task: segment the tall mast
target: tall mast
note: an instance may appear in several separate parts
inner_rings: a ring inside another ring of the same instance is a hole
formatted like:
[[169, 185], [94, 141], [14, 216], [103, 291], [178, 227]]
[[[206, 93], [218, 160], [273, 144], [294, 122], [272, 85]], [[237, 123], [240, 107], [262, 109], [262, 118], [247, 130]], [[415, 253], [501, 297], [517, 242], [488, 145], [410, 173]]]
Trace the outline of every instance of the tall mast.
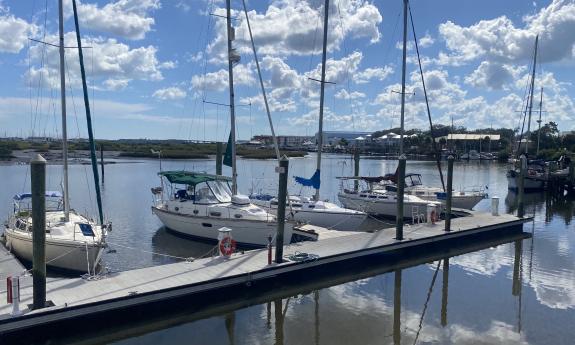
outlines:
[[529, 107], [528, 118], [527, 131], [525, 149], [525, 154], [529, 153], [528, 152], [528, 147], [530, 136], [530, 126], [531, 122], [532, 112], [534, 93], [534, 86], [536, 67], [537, 60], [538, 38], [538, 34], [536, 37], [534, 54], [533, 67], [532, 71], [530, 91], [529, 102]]
[[404, 125], [405, 103], [405, 95], [406, 63], [407, 41], [407, 20], [408, 0], [404, 0], [403, 13], [404, 24], [403, 27], [403, 46], [402, 69], [402, 76], [401, 99], [401, 106], [400, 129], [400, 141], [399, 156], [403, 155], [404, 151], [403, 143], [404, 135]]
[[104, 221], [103, 216], [103, 211], [98, 171], [93, 132], [91, 117], [90, 105], [88, 95], [88, 90], [87, 86], [83, 55], [78, 18], [77, 6], [76, 5], [76, 0], [72, 0], [74, 19], [76, 32], [77, 46], [78, 51], [82, 82], [84, 101], [90, 149], [91, 162], [96, 194], [96, 198], [99, 216], [99, 224], [102, 225]]
[[232, 42], [235, 36], [232, 30], [231, 21], [231, 0], [226, 0], [226, 12], [227, 32], [228, 64], [230, 106], [231, 134], [231, 144], [232, 166], [232, 193], [237, 195], [237, 177], [236, 154], [236, 136], [235, 113], [234, 98], [233, 75], [234, 52], [232, 46]]
[[[324, 9], [323, 48], [322, 53], [322, 65], [320, 87], [320, 98], [319, 119], [318, 140], [317, 163], [317, 171], [321, 173], [321, 156], [323, 145], [323, 115], [324, 107], [325, 85], [326, 60], [327, 48], [328, 21], [329, 15], [329, 0], [325, 0]], [[316, 189], [314, 200], [318, 201], [320, 197], [320, 188]]]
[[539, 118], [537, 122], [538, 122], [538, 129], [537, 144], [537, 148], [536, 155], [540, 154], [539, 153], [540, 145], [540, 135], [541, 125], [542, 119], [541, 121], [542, 115], [542, 103], [543, 91], [543, 87], [541, 87], [540, 99], [539, 106]]
[[69, 210], [70, 212], [69, 199], [68, 166], [67, 137], [67, 126], [66, 103], [65, 77], [64, 40], [63, 0], [59, 0], [59, 46], [60, 68], [61, 107], [62, 119], [62, 139], [63, 173], [63, 184], [64, 208], [65, 222], [69, 221]]

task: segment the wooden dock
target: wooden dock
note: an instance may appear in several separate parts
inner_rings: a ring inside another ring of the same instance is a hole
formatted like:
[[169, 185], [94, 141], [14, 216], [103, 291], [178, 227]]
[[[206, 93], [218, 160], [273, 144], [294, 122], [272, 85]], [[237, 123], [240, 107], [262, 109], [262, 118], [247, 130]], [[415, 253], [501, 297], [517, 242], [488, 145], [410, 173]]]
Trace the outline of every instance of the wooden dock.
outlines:
[[[314, 254], [314, 260], [292, 261], [286, 259], [285, 263], [267, 265], [267, 250], [255, 250], [233, 255], [230, 259], [215, 257], [108, 274], [100, 279], [93, 280], [61, 278], [47, 278], [47, 299], [53, 303], [53, 307], [27, 312], [19, 316], [10, 316], [11, 306], [6, 304], [5, 287], [0, 288], [0, 335], [12, 333], [88, 317], [102, 317], [107, 314], [154, 305], [183, 298], [191, 299], [204, 293], [220, 291], [227, 288], [254, 290], [253, 285], [266, 281], [277, 280], [285, 276], [311, 269], [326, 269], [334, 265], [348, 263], [377, 255], [388, 254], [405, 250], [425, 250], [456, 242], [470, 241], [482, 235], [507, 234], [521, 232], [523, 223], [531, 219], [507, 215], [493, 216], [489, 214], [470, 211], [472, 216], [452, 219], [452, 232], [444, 232], [443, 222], [404, 227], [404, 241], [396, 241], [394, 228], [372, 233], [354, 232], [320, 234], [318, 242], [304, 242], [285, 246], [284, 253], [288, 256], [298, 252]], [[23, 307], [31, 303], [32, 297], [31, 277], [23, 277], [21, 283], [21, 303]]]
[[[7, 276], [12, 276], [21, 274], [27, 269], [14, 257], [15, 256], [11, 253], [0, 243], [0, 292], [5, 293], [6, 288], [5, 284]], [[5, 297], [3, 301], [6, 301]]]

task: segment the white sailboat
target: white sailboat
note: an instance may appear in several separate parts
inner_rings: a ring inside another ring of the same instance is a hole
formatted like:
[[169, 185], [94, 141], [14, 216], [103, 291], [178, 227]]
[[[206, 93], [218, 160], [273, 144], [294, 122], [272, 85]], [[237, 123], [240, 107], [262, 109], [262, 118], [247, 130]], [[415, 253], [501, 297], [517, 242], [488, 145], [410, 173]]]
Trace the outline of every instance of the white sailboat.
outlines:
[[[152, 211], [168, 229], [187, 236], [216, 241], [218, 237], [218, 229], [225, 227], [231, 228], [233, 237], [240, 245], [249, 246], [264, 246], [268, 244], [269, 238], [275, 235], [277, 227], [276, 218], [258, 206], [252, 204], [247, 196], [238, 194], [237, 185], [236, 151], [235, 144], [235, 114], [233, 80], [233, 65], [240, 60], [232, 46], [232, 42], [235, 36], [231, 25], [230, 8], [230, 0], [226, 0], [227, 15], [229, 92], [230, 100], [232, 177], [206, 174], [200, 172], [180, 171], [160, 172], [159, 175], [171, 182], [170, 190], [166, 191], [161, 188], [155, 188], [151, 191], [156, 196]], [[286, 222], [284, 230], [284, 237], [287, 244], [291, 241], [293, 230], [293, 222]]]
[[[296, 182], [315, 189], [315, 195], [313, 199], [300, 196], [290, 196], [289, 211], [286, 213], [290, 219], [301, 222], [336, 230], [357, 230], [367, 217], [366, 212], [341, 207], [334, 203], [320, 200], [320, 188], [321, 162], [323, 143], [323, 116], [324, 106], [325, 84], [328, 24], [329, 12], [329, 0], [325, 0], [324, 5], [324, 21], [323, 40], [322, 61], [320, 89], [319, 126], [318, 135], [317, 158], [317, 168], [312, 178], [308, 179], [296, 177]], [[270, 212], [276, 214], [278, 202], [277, 198], [264, 194], [253, 194], [249, 196], [253, 203], [266, 208]]]
[[[62, 123], [63, 165], [63, 195], [57, 192], [46, 192], [47, 205], [46, 216], [46, 262], [47, 266], [60, 269], [83, 272], [94, 274], [100, 262], [102, 251], [105, 246], [105, 239], [109, 224], [103, 224], [103, 220], [97, 174], [97, 169], [95, 179], [100, 216], [100, 222], [97, 223], [71, 209], [69, 201], [66, 113], [66, 105], [64, 61], [63, 3], [59, 0], [59, 39]], [[13, 252], [18, 258], [31, 262], [33, 257], [32, 245], [31, 194], [27, 193], [14, 196], [14, 213], [7, 223], [4, 232], [7, 248]], [[93, 141], [89, 113], [89, 105], [86, 101], [86, 108], [91, 144], [93, 147]], [[81, 54], [80, 57], [84, 90], [87, 102], [85, 76]], [[81, 47], [78, 28], [76, 28], [79, 47]], [[76, 8], [74, 2], [74, 12], [77, 17]]]
[[[536, 164], [527, 166], [526, 176], [524, 178], [524, 191], [537, 191], [544, 190], [547, 177], [547, 173], [545, 172], [545, 168]], [[531, 133], [530, 129], [532, 113], [534, 93], [535, 72], [536, 72], [538, 45], [539, 37], [537, 34], [535, 42], [533, 66], [532, 71], [530, 88], [529, 88], [527, 108], [528, 112], [527, 131], [525, 135], [526, 141], [524, 145], [525, 149], [525, 155], [528, 155], [529, 138]], [[517, 190], [519, 185], [520, 170], [514, 167], [508, 171], [506, 175], [508, 182], [508, 189], [513, 190]], [[520, 140], [517, 151], [519, 152], [521, 148], [521, 142], [524, 140]], [[521, 136], [523, 138], [523, 132]]]
[[[342, 179], [352, 179], [358, 181], [362, 181], [368, 185], [367, 189], [360, 190], [352, 189], [342, 189], [338, 195], [340, 202], [346, 207], [366, 212], [370, 214], [391, 217], [398, 217], [397, 189], [389, 190], [380, 187], [380, 182], [391, 180], [391, 176], [381, 177], [359, 177], [355, 176]], [[404, 188], [403, 203], [404, 204], [402, 218], [419, 218], [426, 213], [427, 207], [432, 206], [439, 210], [441, 203], [437, 201], [425, 200], [409, 192], [408, 188]], [[404, 111], [405, 113], [405, 90], [407, 27], [407, 1], [404, 1], [404, 22], [403, 45], [401, 106], [400, 148], [399, 155], [403, 156]], [[395, 182], [404, 182], [402, 181], [397, 181], [397, 176]]]

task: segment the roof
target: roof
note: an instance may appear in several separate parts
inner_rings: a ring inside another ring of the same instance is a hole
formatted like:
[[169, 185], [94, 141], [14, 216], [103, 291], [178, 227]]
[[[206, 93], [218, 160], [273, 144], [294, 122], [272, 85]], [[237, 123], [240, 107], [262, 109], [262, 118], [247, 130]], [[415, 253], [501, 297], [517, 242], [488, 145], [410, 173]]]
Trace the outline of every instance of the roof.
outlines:
[[158, 175], [166, 177], [170, 183], [183, 184], [190, 185], [194, 186], [200, 183], [219, 180], [224, 181], [231, 181], [231, 178], [226, 176], [195, 172], [183, 171], [165, 171], [163, 172], [159, 172]]
[[[62, 194], [58, 191], [46, 191], [45, 193], [45, 197], [52, 198], [61, 198], [62, 196]], [[32, 197], [32, 194], [30, 193], [24, 193], [20, 194], [16, 194], [13, 198], [15, 200], [21, 200]]]

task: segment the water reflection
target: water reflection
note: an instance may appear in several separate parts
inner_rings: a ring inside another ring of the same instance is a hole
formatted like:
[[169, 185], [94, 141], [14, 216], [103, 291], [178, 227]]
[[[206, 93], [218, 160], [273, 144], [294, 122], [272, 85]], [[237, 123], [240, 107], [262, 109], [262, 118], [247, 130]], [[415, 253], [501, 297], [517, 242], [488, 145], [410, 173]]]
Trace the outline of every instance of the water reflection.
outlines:
[[[556, 216], [560, 217], [564, 222], [565, 225], [570, 225], [574, 215], [575, 215], [575, 195], [558, 195], [547, 192], [538, 192], [536, 193], [525, 193], [524, 198], [524, 214], [527, 216], [532, 216], [538, 214], [545, 214], [545, 222], [550, 222]], [[505, 199], [506, 211], [509, 213], [516, 214], [518, 210], [518, 194], [512, 191], [509, 191]]]

